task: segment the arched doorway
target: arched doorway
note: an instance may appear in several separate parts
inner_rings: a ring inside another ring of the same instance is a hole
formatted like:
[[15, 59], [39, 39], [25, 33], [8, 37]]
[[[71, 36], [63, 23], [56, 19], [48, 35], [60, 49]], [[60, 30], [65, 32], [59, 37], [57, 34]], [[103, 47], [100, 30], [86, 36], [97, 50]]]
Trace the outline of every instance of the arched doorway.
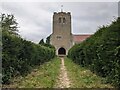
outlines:
[[62, 47], [58, 49], [58, 55], [66, 55], [66, 50]]

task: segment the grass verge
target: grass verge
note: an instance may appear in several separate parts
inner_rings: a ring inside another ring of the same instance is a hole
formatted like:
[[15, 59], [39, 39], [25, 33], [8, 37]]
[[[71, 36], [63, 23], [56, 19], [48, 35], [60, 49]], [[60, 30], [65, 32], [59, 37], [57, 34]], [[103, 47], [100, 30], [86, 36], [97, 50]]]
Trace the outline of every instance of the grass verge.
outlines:
[[56, 82], [57, 77], [59, 73], [60, 65], [60, 58], [57, 57], [52, 60], [43, 64], [44, 65], [38, 66], [34, 69], [33, 70], [31, 73], [24, 77], [17, 77], [15, 80], [14, 78], [14, 83], [8, 86], [4, 86], [2, 87], [17, 88], [50, 88], [54, 87], [54, 86]]
[[93, 73], [88, 69], [84, 67], [80, 67], [82, 66], [76, 64], [71, 60], [69, 58], [65, 57], [65, 65], [67, 70], [68, 76], [71, 82], [71, 88], [112, 88], [114, 87], [109, 84], [105, 84], [104, 82], [104, 78], [102, 78]]

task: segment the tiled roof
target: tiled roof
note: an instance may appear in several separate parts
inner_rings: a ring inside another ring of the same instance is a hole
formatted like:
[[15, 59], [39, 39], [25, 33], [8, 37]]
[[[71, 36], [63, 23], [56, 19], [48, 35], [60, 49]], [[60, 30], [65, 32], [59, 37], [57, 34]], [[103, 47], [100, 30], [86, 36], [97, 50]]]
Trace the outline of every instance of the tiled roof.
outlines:
[[76, 43], [84, 41], [86, 39], [92, 35], [89, 34], [85, 34], [81, 35], [73, 35], [73, 41]]

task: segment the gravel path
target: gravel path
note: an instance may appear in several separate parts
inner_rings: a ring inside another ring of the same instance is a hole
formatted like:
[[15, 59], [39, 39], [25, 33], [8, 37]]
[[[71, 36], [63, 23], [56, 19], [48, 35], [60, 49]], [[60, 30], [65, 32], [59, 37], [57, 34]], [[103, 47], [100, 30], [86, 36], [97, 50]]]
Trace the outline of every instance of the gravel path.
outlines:
[[70, 86], [70, 82], [68, 77], [67, 74], [66, 68], [64, 64], [64, 58], [61, 57], [61, 63], [60, 74], [58, 78], [57, 84], [57, 88], [69, 88]]

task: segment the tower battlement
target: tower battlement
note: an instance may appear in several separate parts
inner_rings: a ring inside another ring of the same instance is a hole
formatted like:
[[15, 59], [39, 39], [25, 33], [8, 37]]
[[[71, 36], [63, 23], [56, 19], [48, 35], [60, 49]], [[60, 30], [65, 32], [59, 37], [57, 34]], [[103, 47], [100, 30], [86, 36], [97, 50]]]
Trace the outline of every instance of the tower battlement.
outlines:
[[66, 14], [71, 15], [71, 13], [69, 12], [54, 12], [54, 15], [59, 14]]

